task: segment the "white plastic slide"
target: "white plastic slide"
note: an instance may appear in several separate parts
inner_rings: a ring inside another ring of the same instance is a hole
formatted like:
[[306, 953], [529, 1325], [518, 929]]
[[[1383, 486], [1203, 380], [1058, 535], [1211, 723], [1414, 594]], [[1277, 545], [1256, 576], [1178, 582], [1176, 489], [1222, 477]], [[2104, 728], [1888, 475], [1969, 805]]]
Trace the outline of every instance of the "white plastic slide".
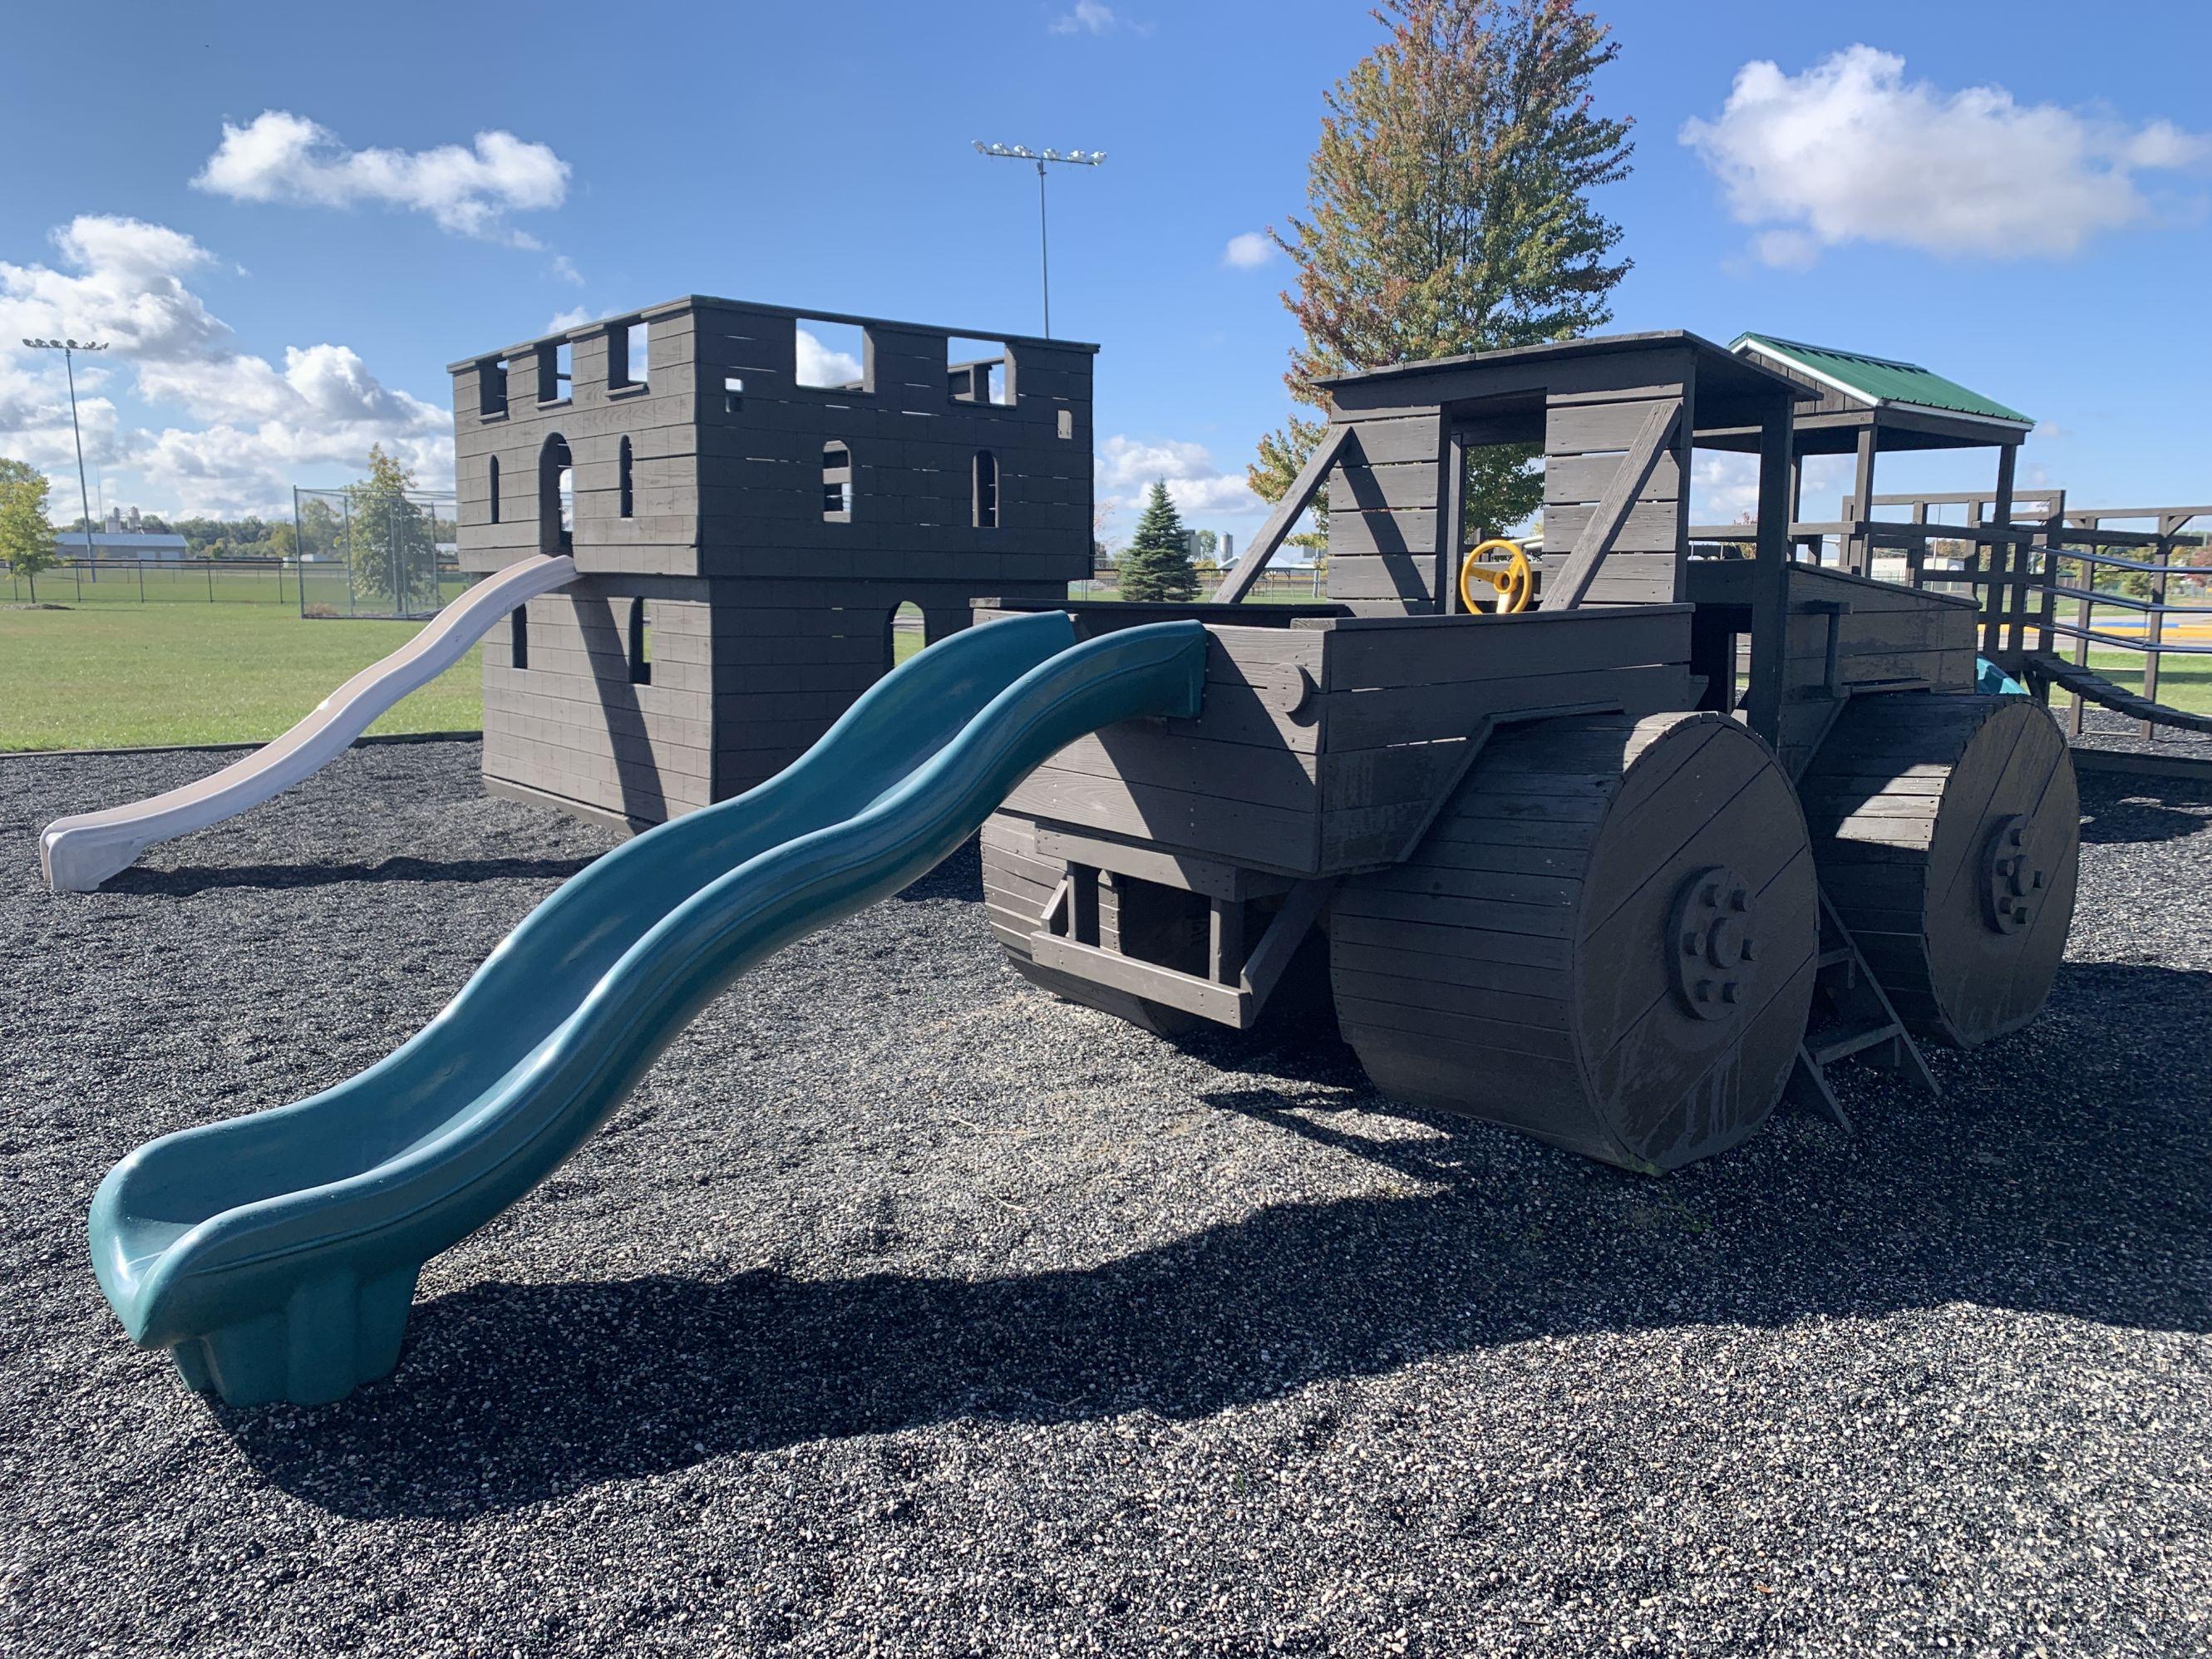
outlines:
[[133, 804], [57, 819], [40, 835], [41, 866], [53, 890], [89, 891], [128, 866], [149, 846], [228, 819], [298, 784], [345, 750], [384, 711], [455, 664], [504, 616], [525, 601], [565, 586], [577, 575], [572, 557], [532, 556], [478, 584], [444, 610], [405, 646], [348, 679], [281, 738], [210, 776]]

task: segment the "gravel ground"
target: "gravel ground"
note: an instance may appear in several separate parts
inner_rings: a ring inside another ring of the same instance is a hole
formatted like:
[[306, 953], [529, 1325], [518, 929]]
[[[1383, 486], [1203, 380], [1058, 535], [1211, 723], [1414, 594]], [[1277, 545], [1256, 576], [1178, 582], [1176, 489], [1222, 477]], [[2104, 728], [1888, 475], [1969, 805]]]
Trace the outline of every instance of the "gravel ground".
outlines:
[[198, 755], [0, 761], [0, 976], [6, 1019], [0, 1280], [0, 1650], [26, 1652], [1546, 1653], [1905, 1650], [2174, 1654], [2212, 1643], [2212, 1212], [2208, 1213], [2212, 796], [2185, 784], [2085, 780], [2087, 883], [2072, 959], [2038, 1025], [1969, 1061], [1939, 1054], [1940, 1109], [1854, 1074], [1856, 1136], [1786, 1111], [1747, 1150], [1654, 1184], [1479, 1125], [1386, 1109], [1328, 1038], [1272, 1031], [1172, 1047], [1024, 988], [994, 959], [971, 852], [892, 902], [781, 953], [709, 1010], [604, 1133], [533, 1198], [427, 1270], [400, 1370], [333, 1408], [220, 1409], [122, 1339], [86, 1267], [82, 1217], [100, 1174], [149, 1135], [297, 1097], [353, 1073], [424, 1021], [534, 902], [608, 844], [599, 831], [477, 793], [470, 744], [362, 748], [283, 800], [163, 849], [98, 896], [49, 896], [37, 881], [33, 830], [51, 816], [138, 796], [205, 769]]

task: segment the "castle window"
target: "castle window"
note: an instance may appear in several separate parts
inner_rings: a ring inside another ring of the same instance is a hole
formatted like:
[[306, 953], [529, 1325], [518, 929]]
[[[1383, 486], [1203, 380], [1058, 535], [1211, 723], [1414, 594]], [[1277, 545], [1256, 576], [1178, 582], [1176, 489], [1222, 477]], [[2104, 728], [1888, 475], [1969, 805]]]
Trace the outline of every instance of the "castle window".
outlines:
[[1009, 406], [1015, 402], [1013, 356], [1005, 343], [957, 337], [947, 337], [947, 392], [953, 401]]
[[972, 507], [974, 526], [980, 529], [996, 529], [999, 526], [1000, 505], [1000, 487], [998, 466], [993, 453], [979, 450], [974, 458]]
[[634, 517], [633, 447], [631, 440], [626, 436], [621, 439], [618, 459], [618, 512], [621, 518], [626, 520]]
[[539, 545], [542, 552], [563, 553], [572, 550], [574, 529], [574, 470], [570, 449], [562, 435], [556, 432], [548, 435], [540, 451], [538, 471]]
[[799, 319], [794, 324], [794, 380], [802, 387], [865, 393], [872, 390], [869, 344], [865, 330], [859, 325]]
[[489, 458], [488, 466], [489, 509], [489, 522], [495, 525], [501, 522], [501, 493], [500, 465], [497, 456]]
[[910, 599], [896, 606], [886, 615], [882, 659], [878, 672], [886, 673], [925, 647], [927, 642], [926, 615], [920, 605]]
[[572, 385], [572, 349], [567, 341], [544, 343], [537, 348], [538, 375], [538, 402], [544, 404], [569, 398]]
[[479, 400], [479, 416], [487, 418], [505, 415], [507, 411], [507, 379], [506, 364], [501, 359], [487, 359], [478, 364]]
[[822, 470], [823, 514], [825, 521], [851, 523], [853, 498], [852, 462], [848, 447], [841, 441], [830, 441], [823, 445]]
[[615, 390], [647, 386], [649, 382], [649, 347], [647, 325], [643, 321], [611, 326], [608, 332], [608, 386]]
[[519, 605], [509, 613], [510, 653], [511, 666], [517, 671], [528, 669], [528, 632], [526, 607]]
[[648, 617], [644, 599], [634, 598], [629, 601], [627, 632], [627, 649], [629, 680], [633, 684], [649, 684], [653, 681]]

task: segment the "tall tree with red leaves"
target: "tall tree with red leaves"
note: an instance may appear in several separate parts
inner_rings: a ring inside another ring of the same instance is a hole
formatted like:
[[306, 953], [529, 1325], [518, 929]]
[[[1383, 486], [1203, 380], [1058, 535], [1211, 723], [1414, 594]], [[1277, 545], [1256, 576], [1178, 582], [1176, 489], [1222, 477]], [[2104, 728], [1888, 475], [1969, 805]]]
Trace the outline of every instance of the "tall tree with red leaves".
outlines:
[[[1282, 295], [1304, 334], [1285, 380], [1297, 403], [1326, 414], [1316, 379], [1352, 369], [1562, 339], [1609, 321], [1609, 296], [1631, 266], [1608, 259], [1622, 233], [1591, 205], [1591, 192], [1627, 175], [1632, 122], [1598, 115], [1590, 88], [1595, 73], [1619, 53], [1607, 29], [1572, 0], [1389, 0], [1375, 15], [1389, 37], [1328, 93], [1321, 140], [1309, 166], [1309, 216], [1270, 235], [1299, 267], [1295, 292]], [[1496, 532], [1528, 516], [1541, 497], [1525, 446], [1469, 450], [1466, 530]], [[1284, 495], [1319, 437], [1323, 422], [1296, 416], [1261, 441], [1248, 477], [1255, 492], [1271, 502]]]

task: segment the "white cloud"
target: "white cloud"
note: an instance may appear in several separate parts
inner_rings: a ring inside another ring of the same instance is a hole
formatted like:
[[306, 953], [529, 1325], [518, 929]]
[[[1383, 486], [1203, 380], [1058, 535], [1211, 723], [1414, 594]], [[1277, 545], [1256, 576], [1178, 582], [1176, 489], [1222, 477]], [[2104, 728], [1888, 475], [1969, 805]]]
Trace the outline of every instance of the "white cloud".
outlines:
[[1054, 19], [1050, 25], [1050, 32], [1058, 34], [1089, 33], [1094, 35], [1103, 35], [1126, 23], [1127, 20], [1098, 0], [1078, 0], [1072, 10]]
[[[289, 501], [290, 483], [311, 467], [360, 468], [372, 443], [383, 443], [430, 486], [451, 482], [450, 412], [380, 382], [351, 348], [327, 343], [285, 349], [282, 368], [237, 347], [231, 331], [185, 283], [185, 276], [216, 263], [207, 251], [183, 233], [130, 219], [85, 215], [54, 233], [58, 265], [0, 264], [0, 449], [61, 474], [74, 468], [62, 364], [20, 346], [21, 337], [71, 335], [112, 341], [112, 349], [77, 374], [88, 462], [129, 474], [147, 506], [172, 513], [273, 511]], [[184, 410], [200, 427], [126, 428], [104, 388], [127, 371], [140, 402]]]
[[[1690, 517], [1692, 525], [1724, 525], [1738, 523], [1755, 511], [1758, 500], [1757, 458], [1725, 451], [1698, 451], [1692, 467]], [[1854, 463], [1850, 457], [1808, 456], [1805, 459], [1802, 506], [1804, 519], [1812, 521], [1826, 520], [1839, 509], [1837, 504], [1852, 487]]]
[[589, 307], [580, 305], [556, 313], [549, 321], [544, 331], [547, 334], [562, 333], [592, 320], [595, 314]]
[[1262, 232], [1246, 232], [1232, 236], [1226, 245], [1222, 259], [1224, 264], [1231, 268], [1248, 269], [1259, 267], [1272, 259], [1277, 251], [1272, 240]]
[[369, 202], [425, 213], [447, 231], [536, 248], [535, 240], [506, 224], [507, 213], [558, 208], [565, 199], [570, 168], [550, 147], [497, 129], [477, 133], [471, 148], [451, 143], [418, 151], [385, 149], [347, 149], [320, 124], [289, 112], [269, 109], [242, 127], [224, 123], [222, 141], [191, 183], [195, 188], [245, 201], [347, 207]]
[[2104, 233], [2145, 219], [2154, 209], [2140, 174], [2199, 166], [2212, 157], [2212, 141], [2161, 120], [2134, 127], [2055, 105], [2022, 105], [2000, 87], [1975, 87], [1947, 93], [1926, 80], [1907, 82], [1904, 58], [1857, 44], [1793, 76], [1765, 59], [1744, 64], [1719, 115], [1684, 123], [1679, 136], [1723, 182], [1734, 217], [1757, 228], [1752, 251], [1768, 264], [1802, 270], [1828, 248], [1859, 240], [1905, 246], [1948, 257], [2028, 258], [2071, 254]]
[[580, 286], [583, 285], [585, 279], [570, 258], [564, 254], [556, 254], [550, 260], [549, 269], [550, 273], [560, 280]]
[[1152, 481], [1164, 478], [1180, 514], [1188, 520], [1202, 517], [1242, 517], [1260, 514], [1265, 507], [1249, 489], [1241, 471], [1224, 472], [1205, 446], [1193, 441], [1171, 440], [1138, 440], [1117, 434], [1104, 440], [1097, 457], [1097, 485], [1100, 507], [1111, 514], [1140, 507]]
[[848, 352], [828, 348], [815, 336], [802, 327], [795, 331], [797, 380], [801, 384], [814, 386], [839, 386], [862, 380], [865, 370], [860, 359]]

